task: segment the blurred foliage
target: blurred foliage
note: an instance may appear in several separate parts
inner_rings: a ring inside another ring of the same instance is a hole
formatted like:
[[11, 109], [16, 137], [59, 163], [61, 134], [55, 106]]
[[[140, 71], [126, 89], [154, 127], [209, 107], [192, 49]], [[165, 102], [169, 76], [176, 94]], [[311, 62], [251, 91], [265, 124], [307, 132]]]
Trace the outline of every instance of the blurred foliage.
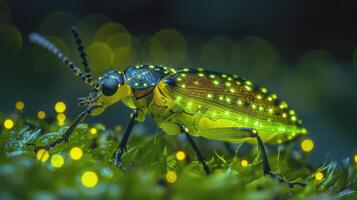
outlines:
[[[306, 187], [297, 187], [290, 190], [287, 185], [281, 184], [274, 179], [262, 176], [261, 163], [254, 148], [247, 152], [243, 156], [239, 155], [240, 145], [232, 155], [218, 149], [212, 149], [212, 145], [200, 144], [203, 149], [209, 149], [215, 153], [208, 157], [208, 162], [213, 171], [212, 175], [206, 176], [201, 166], [196, 159], [190, 147], [178, 137], [174, 137], [161, 133], [156, 133], [152, 136], [145, 137], [135, 133], [131, 139], [126, 153], [123, 158], [123, 169], [114, 168], [112, 161], [113, 155], [118, 145], [118, 140], [121, 136], [99, 124], [92, 125], [80, 124], [75, 130], [68, 144], [60, 144], [50, 151], [51, 158], [41, 161], [37, 160], [32, 146], [28, 146], [31, 142], [41, 146], [60, 137], [68, 127], [29, 118], [25, 124], [20, 117], [14, 116], [15, 126], [10, 130], [2, 129], [0, 136], [0, 199], [150, 199], [357, 199], [357, 165], [346, 158], [341, 166], [333, 162], [323, 164], [317, 168], [310, 166], [306, 163], [306, 154], [292, 150], [289, 145], [283, 146], [279, 153], [270, 153], [269, 157], [273, 169], [287, 178], [294, 181], [303, 181], [307, 183]], [[81, 181], [81, 176], [87, 171], [92, 171], [98, 175], [98, 184], [91, 188], [85, 187]], [[84, 153], [83, 157], [79, 160], [72, 160], [69, 153], [72, 147], [80, 147]], [[64, 158], [64, 164], [56, 168], [51, 159], [59, 156]], [[183, 160], [179, 160], [174, 156], [178, 150], [184, 150], [187, 157]], [[323, 174], [323, 180], [316, 180], [315, 175], [318, 171]], [[241, 164], [242, 159], [248, 159], [249, 163], [245, 168]], [[0, 114], [0, 122], [4, 119]], [[93, 135], [93, 127], [97, 130]], [[172, 174], [166, 176], [168, 172]]]

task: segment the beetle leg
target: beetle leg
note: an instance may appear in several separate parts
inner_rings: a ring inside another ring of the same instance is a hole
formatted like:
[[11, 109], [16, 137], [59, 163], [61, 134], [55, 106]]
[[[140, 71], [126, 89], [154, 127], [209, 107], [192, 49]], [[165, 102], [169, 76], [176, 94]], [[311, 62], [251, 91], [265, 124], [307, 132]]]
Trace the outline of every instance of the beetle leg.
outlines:
[[124, 152], [125, 150], [126, 152], [126, 148], [129, 137], [132, 131], [132, 129], [137, 122], [136, 120], [138, 116], [138, 111], [139, 110], [135, 109], [130, 116], [130, 120], [125, 132], [117, 150], [115, 154], [115, 158], [114, 162], [115, 166], [120, 167], [121, 167], [121, 159]]
[[63, 142], [68, 143], [68, 139], [72, 133], [73, 131], [77, 126], [80, 123], [91, 113], [93, 109], [99, 107], [97, 106], [91, 106], [87, 108], [87, 109], [80, 113], [74, 121], [66, 131], [64, 135], [56, 140], [52, 142], [47, 145], [43, 146], [37, 146], [34, 144], [27, 144], [29, 145], [33, 145], [34, 147], [34, 151], [36, 152], [40, 150], [40, 149], [44, 149], [49, 150], [59, 144]]
[[251, 137], [253, 137], [257, 139], [257, 142], [258, 146], [262, 161], [263, 167], [263, 171], [264, 175], [268, 175], [275, 179], [276, 179], [281, 183], [289, 184], [287, 185], [291, 188], [292, 188], [296, 185], [304, 186], [307, 184], [300, 182], [291, 182], [289, 181], [277, 174], [272, 171], [269, 163], [265, 148], [261, 138], [260, 137], [258, 133], [255, 129], [240, 128], [237, 130], [240, 130], [247, 131], [251, 133]]
[[202, 164], [205, 171], [208, 176], [211, 172], [211, 171], [203, 155], [197, 146], [190, 134], [188, 129], [182, 125], [180, 126], [181, 132], [183, 132], [184, 133], [187, 139], [195, 152], [200, 163]]

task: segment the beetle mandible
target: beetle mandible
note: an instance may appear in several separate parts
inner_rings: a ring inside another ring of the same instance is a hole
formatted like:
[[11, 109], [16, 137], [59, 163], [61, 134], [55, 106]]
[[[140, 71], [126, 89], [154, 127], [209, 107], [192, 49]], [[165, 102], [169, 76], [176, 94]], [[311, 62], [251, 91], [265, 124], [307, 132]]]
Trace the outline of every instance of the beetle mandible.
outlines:
[[290, 141], [299, 136], [307, 134], [306, 130], [302, 125], [301, 121], [296, 115], [295, 111], [290, 109], [285, 101], [279, 100], [275, 94], [269, 92], [266, 88], [258, 87], [250, 81], [235, 75], [206, 71], [202, 69], [184, 68], [180, 69], [154, 65], [142, 65], [132, 66], [123, 71], [109, 71], [97, 80], [93, 78], [79, 34], [76, 28], [72, 28], [71, 30], [82, 59], [83, 71], [79, 68], [54, 45], [42, 36], [36, 33], [29, 34], [31, 41], [53, 53], [77, 76], [81, 78], [84, 82], [93, 88], [93, 92], [87, 97], [79, 99], [79, 106], [87, 106], [68, 128], [63, 136], [45, 146], [35, 146], [35, 151], [44, 148], [48, 150], [60, 143], [66, 142], [77, 125], [87, 117], [100, 115], [106, 108], [121, 101], [133, 110], [128, 125], [115, 155], [114, 164], [120, 168], [121, 158], [125, 150], [133, 126], [138, 122], [143, 122], [147, 115], [152, 116], [158, 126], [166, 133], [172, 135], [183, 133], [195, 152], [206, 173], [212, 172], [191, 136], [201, 136], [210, 139], [234, 143], [246, 142], [258, 144], [262, 162], [264, 175], [269, 175], [291, 186], [305, 184], [290, 182], [275, 173], [271, 170], [263, 143], [278, 144], [286, 141]]

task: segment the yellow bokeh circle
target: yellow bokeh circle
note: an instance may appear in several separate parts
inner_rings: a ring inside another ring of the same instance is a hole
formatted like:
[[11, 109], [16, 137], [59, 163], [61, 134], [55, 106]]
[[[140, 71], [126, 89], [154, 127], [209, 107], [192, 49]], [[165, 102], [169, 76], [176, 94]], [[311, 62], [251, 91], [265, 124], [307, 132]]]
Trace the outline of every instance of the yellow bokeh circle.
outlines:
[[64, 102], [60, 101], [56, 103], [54, 107], [55, 111], [58, 113], [64, 113], [66, 110], [66, 104]]
[[82, 158], [83, 154], [83, 152], [81, 148], [79, 147], [73, 147], [70, 151], [70, 155], [73, 160], [80, 160]]
[[63, 156], [62, 156], [58, 154], [54, 155], [51, 157], [51, 163], [53, 167], [58, 168], [62, 167], [64, 163], [64, 159]]
[[92, 188], [96, 186], [99, 180], [98, 175], [93, 171], [86, 171], [86, 173], [85, 171], [81, 177], [81, 182], [83, 186], [90, 188]]
[[47, 151], [49, 150], [43, 149], [39, 149], [41, 150], [37, 151], [36, 155], [36, 159], [42, 162], [44, 162], [48, 160], [50, 156], [49, 152]]
[[3, 125], [5, 128], [5, 129], [9, 130], [13, 128], [14, 126], [15, 125], [13, 120], [11, 119], [6, 119], [3, 124]]

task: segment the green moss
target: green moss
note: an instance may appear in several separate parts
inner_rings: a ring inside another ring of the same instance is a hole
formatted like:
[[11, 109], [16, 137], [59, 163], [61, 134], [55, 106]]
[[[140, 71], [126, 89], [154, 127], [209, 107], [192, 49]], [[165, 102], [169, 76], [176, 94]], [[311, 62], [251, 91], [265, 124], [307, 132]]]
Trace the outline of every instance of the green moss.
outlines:
[[[43, 145], [61, 136], [66, 128], [59, 128], [55, 123], [43, 126], [45, 130], [37, 128], [30, 128], [18, 122], [12, 131], [2, 130], [0, 136], [0, 199], [96, 199], [100, 198], [109, 199], [224, 199], [357, 199], [357, 165], [345, 159], [340, 166], [334, 162], [323, 164], [317, 168], [313, 168], [305, 162], [306, 158], [299, 153], [288, 148], [278, 153], [271, 152], [269, 156], [272, 168], [289, 179], [306, 182], [308, 186], [291, 189], [271, 178], [262, 176], [261, 163], [254, 147], [247, 152], [238, 156], [230, 155], [221, 148], [212, 149], [212, 143], [199, 143], [213, 171], [212, 175], [206, 176], [201, 166], [197, 161], [190, 147], [177, 137], [168, 136], [162, 133], [157, 133], [146, 137], [134, 135], [131, 139], [126, 153], [123, 158], [123, 169], [114, 168], [112, 161], [113, 155], [118, 145], [117, 136], [114, 132], [99, 124], [95, 125], [98, 130], [97, 136], [90, 135], [88, 124], [80, 124], [70, 138], [69, 144], [60, 144], [50, 151], [51, 155], [58, 153], [64, 157], [65, 163], [61, 168], [54, 168], [51, 164], [50, 159], [45, 162], [37, 161], [32, 147], [26, 144], [33, 143]], [[95, 188], [85, 188], [81, 183], [81, 175], [88, 170], [95, 171], [99, 177], [99, 181]], [[78, 146], [83, 149], [84, 155], [80, 161], [71, 160], [68, 152], [73, 146]], [[174, 184], [166, 182], [165, 176], [168, 171], [176, 171], [178, 179]], [[175, 154], [177, 150], [184, 150], [186, 154], [186, 159], [182, 161], [176, 159]], [[315, 174], [318, 170], [324, 174], [324, 179], [320, 181], [315, 180]], [[249, 161], [248, 167], [242, 167], [240, 163], [243, 158]]]

